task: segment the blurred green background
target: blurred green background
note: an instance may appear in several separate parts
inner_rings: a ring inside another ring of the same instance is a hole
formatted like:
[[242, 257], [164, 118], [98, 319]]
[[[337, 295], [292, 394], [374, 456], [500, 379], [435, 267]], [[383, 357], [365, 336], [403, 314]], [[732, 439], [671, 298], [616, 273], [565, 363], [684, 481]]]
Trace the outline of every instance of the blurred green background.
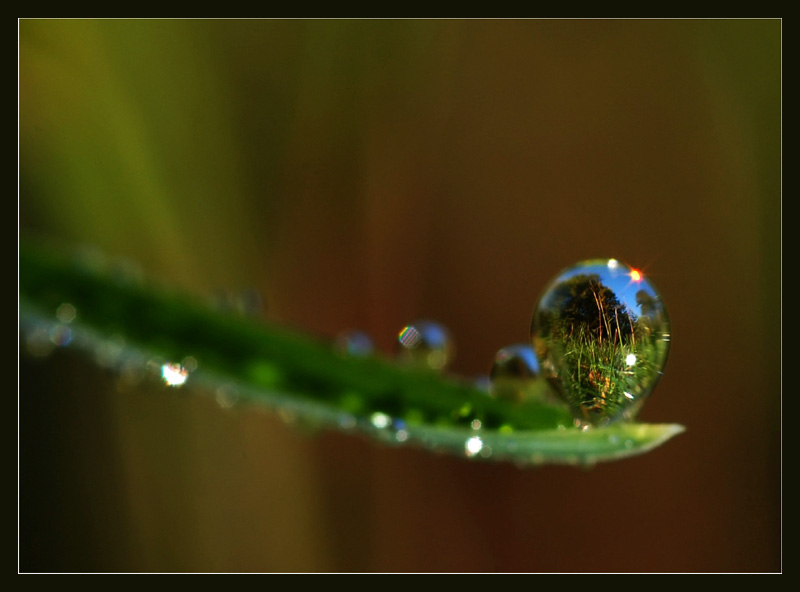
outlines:
[[114, 376], [69, 352], [41, 360], [20, 356], [20, 432], [19, 568], [23, 571], [779, 571], [781, 563], [781, 20], [20, 20], [19, 25], [19, 234], [90, 246], [137, 261], [148, 276], [193, 293], [257, 287], [265, 297], [267, 318], [325, 338], [351, 326], [367, 330], [387, 353], [399, 328], [414, 318], [436, 318], [457, 337], [456, 373], [485, 374], [498, 347], [527, 339], [531, 312], [544, 284], [562, 268], [586, 258], [616, 257], [642, 269], [661, 290], [672, 320], [672, 349], [663, 379], [641, 414], [641, 421], [683, 423], [688, 431], [650, 454], [585, 470], [563, 467], [524, 469], [386, 447], [338, 433], [309, 434], [257, 410], [224, 411], [209, 397], [166, 395], [120, 385]]

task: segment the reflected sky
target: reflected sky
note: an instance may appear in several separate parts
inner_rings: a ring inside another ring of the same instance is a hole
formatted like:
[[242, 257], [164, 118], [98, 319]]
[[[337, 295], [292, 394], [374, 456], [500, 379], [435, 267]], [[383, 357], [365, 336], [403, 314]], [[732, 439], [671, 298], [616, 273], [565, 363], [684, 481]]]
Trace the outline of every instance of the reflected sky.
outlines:
[[581, 275], [597, 275], [601, 283], [611, 289], [621, 303], [638, 317], [648, 314], [648, 307], [661, 300], [655, 288], [651, 285], [641, 270], [633, 268], [615, 259], [598, 259], [588, 261], [563, 271], [559, 275], [555, 283], [560, 283], [571, 278]]

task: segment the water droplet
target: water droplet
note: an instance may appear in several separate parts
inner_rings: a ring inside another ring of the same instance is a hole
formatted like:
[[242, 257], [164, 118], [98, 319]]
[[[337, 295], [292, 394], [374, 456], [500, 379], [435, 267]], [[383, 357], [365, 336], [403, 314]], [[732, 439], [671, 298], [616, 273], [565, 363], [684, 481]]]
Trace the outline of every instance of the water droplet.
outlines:
[[387, 427], [391, 424], [391, 417], [384, 413], [380, 412], [375, 412], [370, 416], [370, 421], [375, 428], [379, 429], [383, 429]]
[[50, 338], [50, 332], [47, 326], [41, 325], [27, 330], [24, 335], [25, 343], [28, 353], [35, 357], [43, 358], [48, 356], [54, 350], [54, 345]]
[[190, 372], [179, 364], [175, 363], [164, 363], [161, 369], [161, 374], [162, 378], [167, 385], [175, 387], [182, 386], [186, 381]]
[[408, 325], [401, 330], [397, 338], [398, 357], [402, 360], [423, 368], [427, 368], [435, 370], [442, 370], [452, 361], [454, 354], [453, 341], [448, 331], [440, 324], [430, 321], [417, 321]]
[[361, 331], [355, 330], [347, 330], [339, 334], [334, 341], [334, 347], [335, 351], [344, 356], [362, 357], [372, 354], [374, 347], [373, 342], [369, 335]]
[[483, 448], [483, 442], [481, 438], [477, 436], [473, 436], [465, 442], [465, 453], [467, 457], [473, 457], [479, 453], [480, 453]]
[[76, 317], [77, 312], [75, 307], [71, 303], [65, 302], [58, 307], [56, 311], [56, 316], [60, 323], [71, 323]]
[[50, 339], [53, 344], [59, 347], [66, 347], [72, 340], [72, 330], [67, 325], [61, 324], [57, 324], [50, 329], [49, 334]]
[[548, 285], [539, 301], [531, 323], [532, 342], [542, 368], [542, 373], [556, 389], [559, 395], [569, 406], [577, 422], [583, 425], [604, 425], [616, 420], [634, 418], [661, 376], [669, 351], [669, 320], [660, 294], [642, 272], [613, 259], [586, 261], [563, 271]]
[[198, 366], [198, 362], [194, 356], [187, 356], [179, 363], [186, 371], [190, 373], [195, 371]]
[[532, 396], [532, 383], [540, 376], [540, 366], [533, 348], [527, 344], [514, 344], [500, 349], [497, 353], [490, 374], [491, 385], [490, 393], [493, 397], [519, 401], [524, 400]]

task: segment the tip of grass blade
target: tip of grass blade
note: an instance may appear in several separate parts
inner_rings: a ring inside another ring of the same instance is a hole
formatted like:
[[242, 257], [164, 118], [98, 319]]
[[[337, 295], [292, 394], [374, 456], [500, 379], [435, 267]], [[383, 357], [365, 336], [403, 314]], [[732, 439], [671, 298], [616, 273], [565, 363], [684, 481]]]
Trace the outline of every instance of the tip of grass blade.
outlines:
[[597, 463], [621, 459], [645, 453], [659, 446], [685, 430], [684, 426], [677, 424], [645, 424], [631, 423], [583, 431], [576, 428], [520, 431], [511, 433], [496, 431], [475, 431], [467, 429], [442, 428], [419, 426], [409, 432], [407, 440], [429, 449], [456, 454], [475, 459], [513, 462], [521, 466], [554, 464], [582, 466], [592, 466]]

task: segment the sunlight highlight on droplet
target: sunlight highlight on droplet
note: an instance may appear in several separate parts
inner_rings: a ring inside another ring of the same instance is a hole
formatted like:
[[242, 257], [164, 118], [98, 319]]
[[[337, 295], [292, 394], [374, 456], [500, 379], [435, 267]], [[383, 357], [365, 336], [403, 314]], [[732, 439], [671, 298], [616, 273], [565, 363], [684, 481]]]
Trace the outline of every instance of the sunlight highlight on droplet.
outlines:
[[387, 415], [381, 412], [377, 412], [372, 414], [370, 421], [375, 428], [381, 429], [386, 428], [391, 422], [391, 418]]
[[638, 282], [642, 281], [643, 277], [640, 271], [636, 269], [631, 269], [630, 276], [632, 281], [634, 282]]
[[188, 377], [189, 372], [179, 364], [171, 363], [166, 363], [162, 365], [161, 372], [162, 379], [164, 380], [167, 385], [178, 387], [184, 384]]
[[635, 355], [636, 354], [631, 353], [626, 356], [626, 363], [628, 366], [632, 366], [636, 364], [637, 359]]
[[480, 437], [475, 436], [468, 439], [465, 444], [465, 452], [468, 457], [474, 456], [482, 451], [483, 446], [483, 442]]

